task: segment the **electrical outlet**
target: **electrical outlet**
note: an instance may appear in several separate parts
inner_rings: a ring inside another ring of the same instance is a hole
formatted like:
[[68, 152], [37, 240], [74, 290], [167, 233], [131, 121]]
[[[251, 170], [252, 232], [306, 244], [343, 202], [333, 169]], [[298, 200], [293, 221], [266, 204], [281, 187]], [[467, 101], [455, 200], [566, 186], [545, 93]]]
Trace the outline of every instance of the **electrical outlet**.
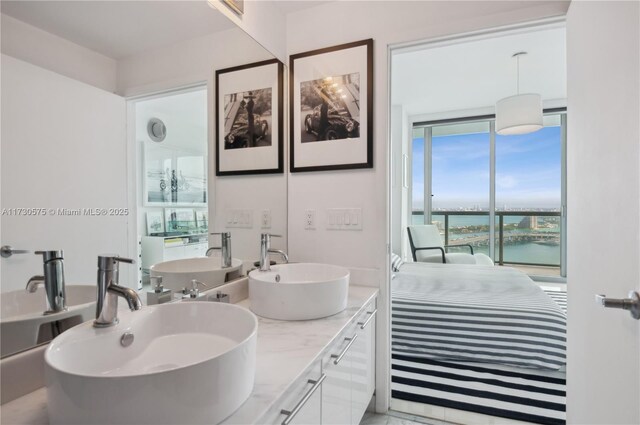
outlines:
[[311, 230], [315, 229], [316, 214], [316, 210], [306, 210], [305, 213], [304, 221], [305, 225], [305, 229]]
[[270, 210], [262, 210], [261, 217], [261, 228], [265, 229], [270, 228], [271, 228], [271, 214]]

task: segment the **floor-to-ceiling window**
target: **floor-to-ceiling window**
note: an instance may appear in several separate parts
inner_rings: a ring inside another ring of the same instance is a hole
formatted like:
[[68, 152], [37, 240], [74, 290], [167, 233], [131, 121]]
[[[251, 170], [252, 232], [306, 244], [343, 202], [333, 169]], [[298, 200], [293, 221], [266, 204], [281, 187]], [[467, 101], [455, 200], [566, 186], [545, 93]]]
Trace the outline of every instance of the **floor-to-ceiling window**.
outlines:
[[566, 226], [563, 216], [565, 157], [564, 159], [566, 113], [560, 109], [546, 112], [543, 129], [526, 135], [502, 136], [495, 133], [493, 117], [487, 116], [462, 119], [415, 123], [413, 130], [412, 157], [412, 223], [431, 223], [438, 226], [446, 245], [472, 244], [476, 252], [483, 252], [492, 257], [496, 263], [516, 266], [533, 275], [564, 276], [565, 256], [564, 234]]

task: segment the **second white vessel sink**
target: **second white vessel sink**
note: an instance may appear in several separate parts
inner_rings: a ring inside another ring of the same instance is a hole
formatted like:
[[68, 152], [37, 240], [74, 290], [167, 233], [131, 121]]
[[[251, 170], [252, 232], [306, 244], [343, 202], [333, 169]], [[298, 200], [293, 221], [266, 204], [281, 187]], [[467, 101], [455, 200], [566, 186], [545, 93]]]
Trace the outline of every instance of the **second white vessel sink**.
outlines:
[[49, 419], [51, 424], [169, 424], [187, 423], [216, 424], [232, 414], [250, 395], [254, 382], [256, 354], [257, 319], [250, 311], [234, 305], [209, 302], [181, 302], [143, 308], [139, 311], [127, 312], [120, 311], [120, 323], [109, 328], [94, 328], [91, 322], [84, 323], [64, 333], [53, 341], [47, 349], [45, 355]]
[[232, 259], [232, 266], [228, 268], [221, 268], [221, 257], [198, 257], [185, 259], [167, 261], [155, 264], [150, 267], [150, 277], [162, 276], [164, 287], [176, 291], [191, 287], [191, 281], [194, 279], [206, 284], [211, 288], [222, 285], [227, 281], [239, 277], [242, 266], [242, 261], [235, 258]]
[[251, 310], [258, 315], [267, 318], [282, 320], [306, 320], [317, 319], [339, 313], [346, 309], [350, 274], [348, 269], [334, 265], [307, 263], [293, 263], [272, 266], [270, 271], [263, 272], [256, 269], [249, 273], [249, 295]]
[[96, 285], [66, 285], [67, 310], [51, 314], [43, 314], [47, 308], [45, 290], [41, 285], [33, 294], [22, 289], [3, 293], [0, 299], [0, 333], [1, 341], [0, 345], [2, 357], [19, 352], [51, 339], [54, 335], [50, 327], [54, 326], [66, 328], [89, 320], [95, 316]]

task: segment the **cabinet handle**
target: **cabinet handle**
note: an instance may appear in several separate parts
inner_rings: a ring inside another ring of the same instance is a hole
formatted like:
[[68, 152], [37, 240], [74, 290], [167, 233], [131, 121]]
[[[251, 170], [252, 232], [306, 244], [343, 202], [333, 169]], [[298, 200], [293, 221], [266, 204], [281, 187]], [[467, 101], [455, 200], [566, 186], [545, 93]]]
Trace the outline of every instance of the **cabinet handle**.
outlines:
[[319, 388], [326, 377], [326, 374], [322, 373], [318, 380], [308, 380], [308, 384], [313, 384], [313, 385], [291, 411], [284, 409], [281, 410], [281, 414], [288, 416], [282, 421], [281, 425], [289, 425], [290, 423], [318, 388]]
[[357, 338], [358, 336], [359, 335], [355, 334], [351, 337], [345, 338], [345, 341], [349, 341], [349, 342], [345, 347], [340, 353], [341, 354], [332, 354], [331, 357], [335, 360], [333, 361], [334, 365], [338, 365], [339, 363], [346, 354]]
[[358, 322], [358, 325], [360, 325], [360, 329], [365, 329], [366, 327], [372, 319], [376, 314], [377, 312], [377, 308], [376, 310], [369, 312], [367, 312], [367, 316], [368, 314], [369, 316], [366, 321], [362, 322]]

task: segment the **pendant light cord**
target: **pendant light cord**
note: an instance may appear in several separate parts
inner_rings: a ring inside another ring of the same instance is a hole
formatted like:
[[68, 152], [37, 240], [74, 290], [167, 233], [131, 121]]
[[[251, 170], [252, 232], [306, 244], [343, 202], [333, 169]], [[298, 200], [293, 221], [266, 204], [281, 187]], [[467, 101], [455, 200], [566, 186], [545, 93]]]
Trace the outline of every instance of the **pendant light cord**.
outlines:
[[516, 58], [517, 62], [517, 95], [521, 94], [520, 93], [520, 56], [525, 55], [528, 53], [525, 51], [521, 51], [516, 53], [515, 53], [511, 56]]
[[519, 89], [520, 78], [519, 74], [520, 62], [520, 55], [518, 55], [516, 56], [517, 62], [517, 95], [519, 95], [520, 94]]

